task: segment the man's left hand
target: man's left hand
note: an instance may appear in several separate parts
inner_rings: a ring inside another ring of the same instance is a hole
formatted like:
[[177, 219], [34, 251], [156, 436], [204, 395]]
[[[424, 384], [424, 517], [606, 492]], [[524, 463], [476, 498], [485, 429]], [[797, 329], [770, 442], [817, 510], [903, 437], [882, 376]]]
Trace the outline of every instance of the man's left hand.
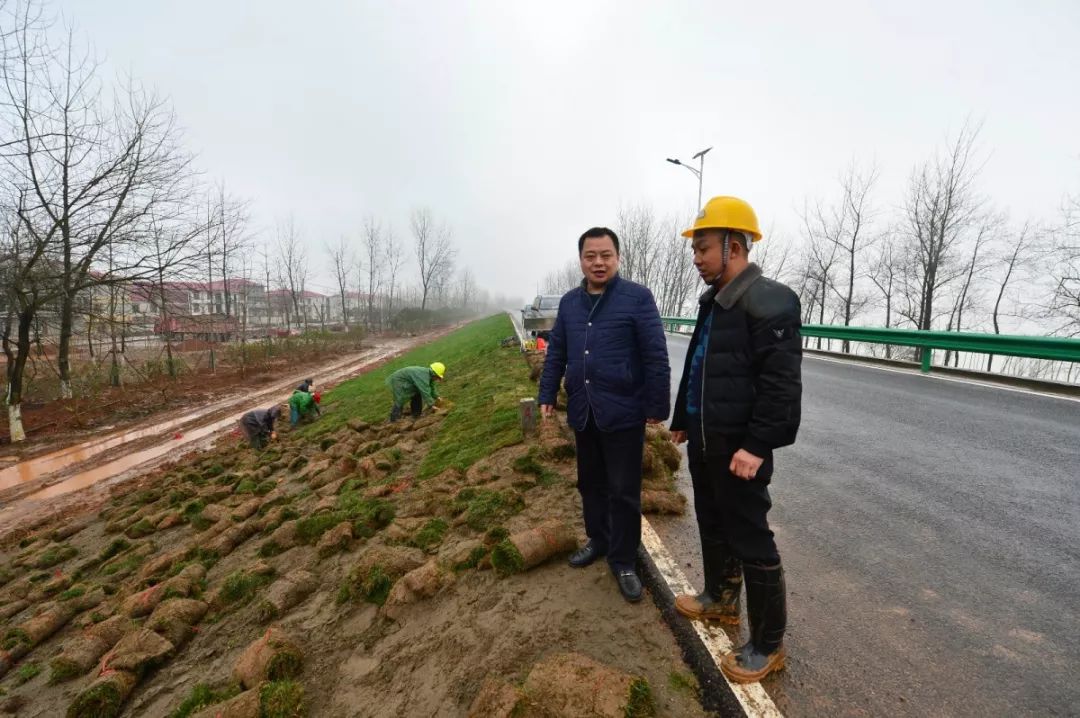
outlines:
[[740, 449], [734, 454], [729, 467], [730, 472], [739, 478], [745, 480], [751, 480], [755, 478], [757, 473], [763, 462], [763, 458], [754, 455], [744, 449]]

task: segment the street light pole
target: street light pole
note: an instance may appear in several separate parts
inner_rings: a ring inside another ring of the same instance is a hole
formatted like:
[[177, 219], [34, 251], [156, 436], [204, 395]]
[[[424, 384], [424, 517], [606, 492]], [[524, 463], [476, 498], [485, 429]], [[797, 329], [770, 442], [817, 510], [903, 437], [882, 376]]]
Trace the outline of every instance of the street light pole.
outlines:
[[702, 204], [703, 172], [705, 155], [713, 148], [709, 147], [693, 155], [692, 159], [699, 159], [699, 168], [696, 169], [689, 165], [684, 163], [677, 159], [667, 158], [667, 161], [673, 164], [681, 166], [685, 168], [696, 176], [698, 180], [698, 201], [697, 206], [700, 211]]

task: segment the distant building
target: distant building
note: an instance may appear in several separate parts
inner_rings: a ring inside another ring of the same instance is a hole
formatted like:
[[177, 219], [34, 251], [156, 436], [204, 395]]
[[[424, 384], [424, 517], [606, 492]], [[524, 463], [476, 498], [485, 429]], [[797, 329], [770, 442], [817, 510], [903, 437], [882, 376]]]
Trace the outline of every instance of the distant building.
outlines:
[[337, 322], [335, 316], [340, 317], [340, 304], [334, 314], [332, 298], [318, 292], [306, 290], [298, 294], [295, 304], [292, 292], [286, 289], [275, 289], [266, 293], [267, 303], [270, 312], [271, 324], [278, 327], [288, 326], [293, 328], [316, 327]]

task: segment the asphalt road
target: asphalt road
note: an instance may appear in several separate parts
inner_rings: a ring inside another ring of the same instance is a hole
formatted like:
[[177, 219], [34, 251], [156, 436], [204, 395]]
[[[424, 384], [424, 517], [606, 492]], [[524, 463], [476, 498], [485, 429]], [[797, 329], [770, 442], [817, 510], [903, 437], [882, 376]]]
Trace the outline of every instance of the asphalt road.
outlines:
[[[788, 668], [764, 683], [779, 708], [789, 716], [1080, 716], [1080, 428], [1080, 402], [856, 364], [807, 358], [804, 362], [803, 421], [797, 444], [777, 453], [771, 519], [786, 568], [789, 591]], [[658, 531], [698, 586], [702, 580], [693, 512], [684, 517], [653, 521]], [[669, 340], [674, 388], [680, 377], [688, 339], [672, 335]], [[680, 475], [681, 488], [692, 497], [688, 475]]]

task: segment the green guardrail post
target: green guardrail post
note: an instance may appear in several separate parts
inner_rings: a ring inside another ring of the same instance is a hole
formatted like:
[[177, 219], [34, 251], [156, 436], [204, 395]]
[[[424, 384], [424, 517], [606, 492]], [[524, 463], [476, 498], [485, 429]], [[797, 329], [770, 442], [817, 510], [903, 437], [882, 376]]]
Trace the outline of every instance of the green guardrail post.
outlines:
[[932, 349], [925, 346], [921, 348], [921, 373], [930, 373], [932, 362]]

